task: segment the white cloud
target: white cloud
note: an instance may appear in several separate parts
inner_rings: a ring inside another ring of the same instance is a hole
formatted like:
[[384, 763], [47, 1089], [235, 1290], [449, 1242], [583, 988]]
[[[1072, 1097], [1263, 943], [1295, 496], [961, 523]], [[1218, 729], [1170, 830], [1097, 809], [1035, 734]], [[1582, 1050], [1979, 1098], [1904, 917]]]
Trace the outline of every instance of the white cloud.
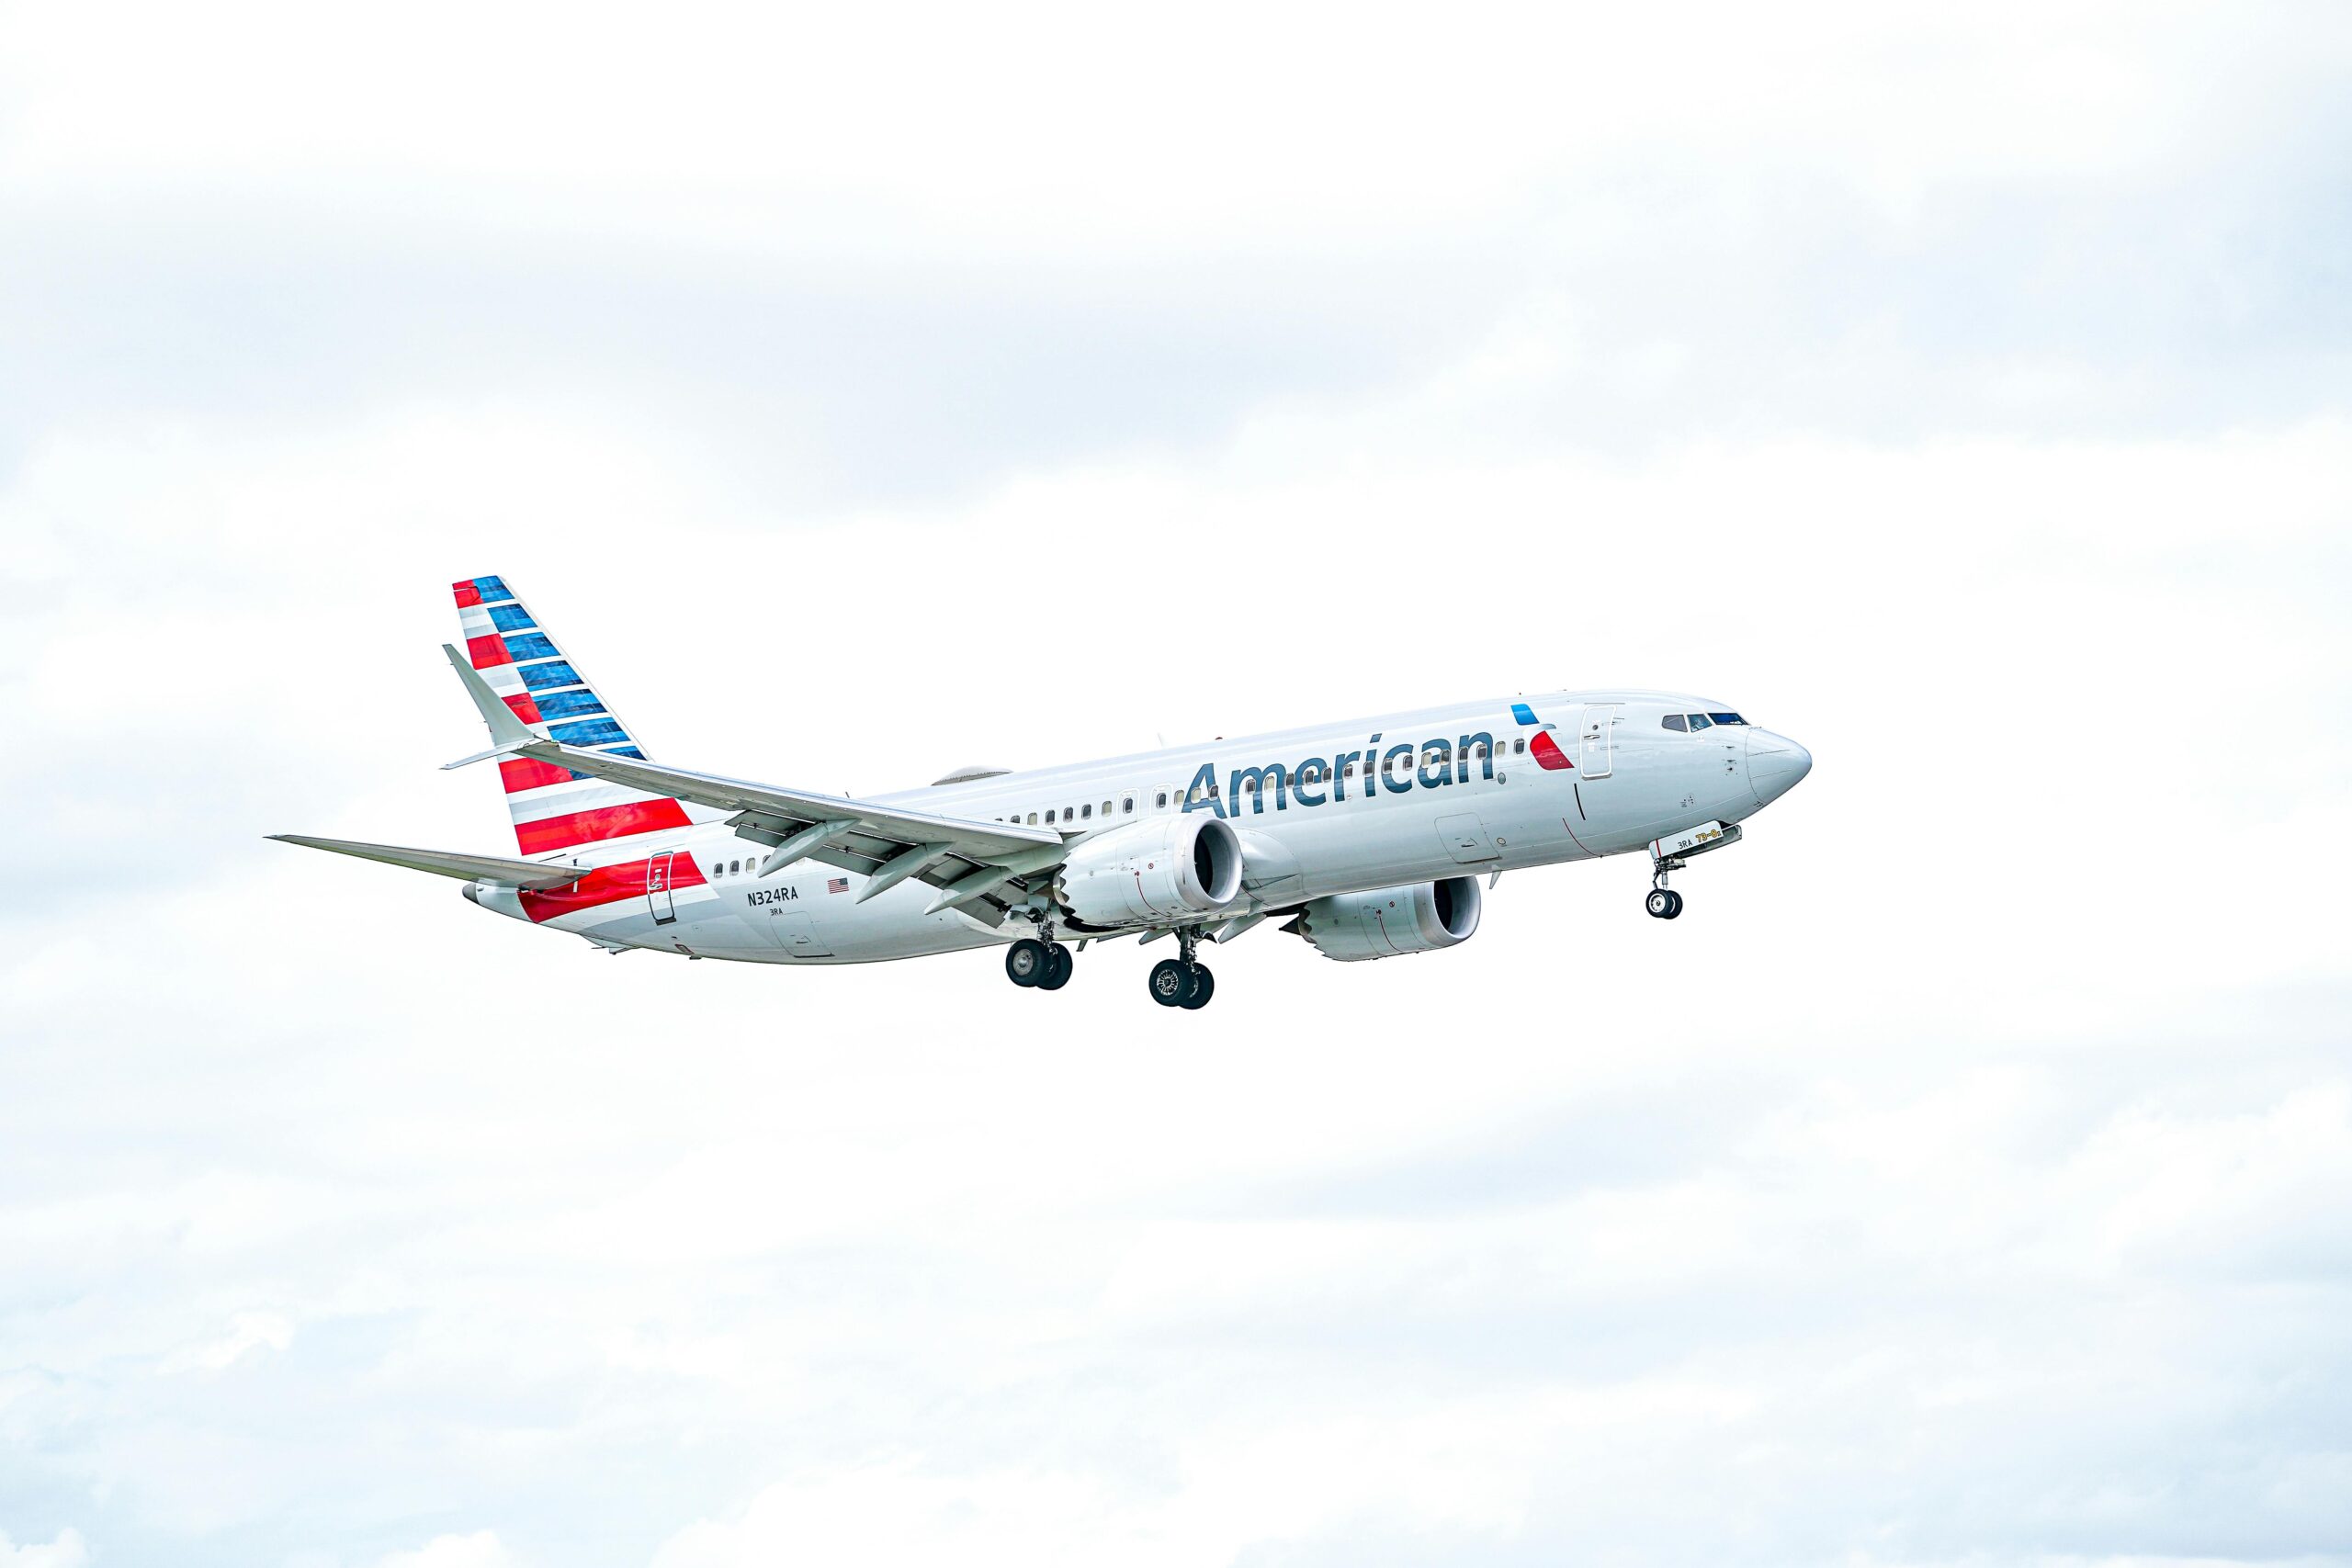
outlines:
[[[1439, 28], [1368, 20], [1341, 7], [1222, 7], [1193, 13], [1184, 28], [1049, 5], [975, 17], [951, 6], [880, 17], [730, 5], [691, 6], [650, 28], [635, 15], [528, 6], [413, 7], [398, 26], [299, 6], [252, 4], [197, 19], [170, 9], [22, 12], [9, 29], [19, 111], [1, 176], [35, 192], [174, 185], [218, 194], [259, 187], [349, 209], [389, 199], [497, 223], [661, 224], [674, 235], [805, 254], [880, 243], [1022, 256], [1271, 248], [1487, 218], [1532, 185], [1627, 165], [1730, 159], [1829, 174], [1900, 208], [1941, 184], [2000, 175], [2122, 179], [2247, 134], [2232, 96], [2179, 92], [2184, 67], [2219, 52], [2258, 58], [2269, 79], [2318, 92], [2345, 38], [2324, 8], [2260, 6], [2221, 17], [2102, 4], [2004, 6], [1942, 25], [1846, 4], [1758, 12], [1731, 5], [1663, 15], [1520, 6], [1476, 7]], [[2276, 52], [2291, 40], [2310, 54], [2290, 65]], [[146, 47], [110, 48], [127, 26]]]
[[14, 1546], [5, 1532], [0, 1532], [0, 1568], [81, 1568], [92, 1559], [83, 1538], [75, 1529], [63, 1529], [49, 1544], [29, 1542]]
[[294, 1329], [289, 1320], [281, 1314], [264, 1312], [239, 1312], [232, 1316], [227, 1335], [192, 1344], [163, 1359], [157, 1370], [166, 1373], [198, 1371], [217, 1372], [232, 1366], [254, 1350], [284, 1351], [290, 1343]]
[[437, 1536], [417, 1550], [392, 1552], [379, 1559], [376, 1568], [511, 1568], [516, 1560], [501, 1543], [495, 1532], [483, 1530], [463, 1535], [453, 1533]]

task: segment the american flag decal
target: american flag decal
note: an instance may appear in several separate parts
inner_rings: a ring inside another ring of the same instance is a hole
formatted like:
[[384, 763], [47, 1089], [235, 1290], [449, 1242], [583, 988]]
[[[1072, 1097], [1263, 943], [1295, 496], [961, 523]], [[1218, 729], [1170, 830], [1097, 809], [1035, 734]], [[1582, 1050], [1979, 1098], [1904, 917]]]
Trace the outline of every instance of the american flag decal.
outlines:
[[848, 878], [833, 878], [828, 880], [827, 890], [830, 894], [839, 894], [847, 892], [849, 887]]

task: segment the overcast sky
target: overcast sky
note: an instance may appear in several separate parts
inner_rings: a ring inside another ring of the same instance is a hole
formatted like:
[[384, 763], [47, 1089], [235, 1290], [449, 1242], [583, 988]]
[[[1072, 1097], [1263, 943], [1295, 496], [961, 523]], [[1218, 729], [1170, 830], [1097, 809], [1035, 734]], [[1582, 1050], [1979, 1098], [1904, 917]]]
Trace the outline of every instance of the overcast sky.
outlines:
[[[2352, 14], [2337, 4], [1478, 9], [522, 7], [0, 5], [0, 1568], [714, 1568], [733, 1563], [1219, 1565], [2352, 1562]], [[810, 974], [604, 953], [475, 910], [446, 882], [263, 842], [286, 830], [511, 853], [493, 785], [435, 767], [481, 741], [444, 662], [451, 580], [497, 572], [526, 595], [663, 760], [853, 792], [1450, 700], [1620, 682], [1710, 693], [1814, 750], [1808, 783], [1681, 877], [1682, 919], [1643, 919], [1638, 860], [1507, 875], [1465, 947], [1345, 967], [1269, 929], [1221, 952], [1212, 1010], [1153, 1008], [1131, 945], [1090, 948], [1062, 993], [1015, 992], [991, 953]]]

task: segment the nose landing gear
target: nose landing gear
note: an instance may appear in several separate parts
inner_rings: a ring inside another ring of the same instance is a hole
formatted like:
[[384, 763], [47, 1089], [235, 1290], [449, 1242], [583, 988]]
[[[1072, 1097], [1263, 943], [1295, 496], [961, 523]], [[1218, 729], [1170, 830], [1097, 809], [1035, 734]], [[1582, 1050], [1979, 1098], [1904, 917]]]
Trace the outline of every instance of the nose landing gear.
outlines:
[[1192, 927], [1182, 927], [1176, 932], [1182, 956], [1158, 963], [1148, 976], [1148, 986], [1153, 999], [1162, 1006], [1196, 1010], [1206, 1005], [1215, 989], [1212, 971], [1197, 962], [1198, 930]]
[[1662, 858], [1654, 861], [1653, 888], [1645, 897], [1645, 910], [1651, 917], [1669, 920], [1677, 918], [1682, 910], [1683, 900], [1680, 895], [1669, 889], [1667, 885], [1669, 871], [1681, 867], [1684, 863], [1677, 859]]
[[1688, 857], [1718, 850], [1742, 840], [1741, 825], [1710, 821], [1653, 841], [1649, 847], [1654, 867], [1653, 886], [1645, 900], [1646, 912], [1655, 919], [1673, 919], [1682, 911], [1683, 899], [1668, 887], [1668, 873], [1685, 868]]

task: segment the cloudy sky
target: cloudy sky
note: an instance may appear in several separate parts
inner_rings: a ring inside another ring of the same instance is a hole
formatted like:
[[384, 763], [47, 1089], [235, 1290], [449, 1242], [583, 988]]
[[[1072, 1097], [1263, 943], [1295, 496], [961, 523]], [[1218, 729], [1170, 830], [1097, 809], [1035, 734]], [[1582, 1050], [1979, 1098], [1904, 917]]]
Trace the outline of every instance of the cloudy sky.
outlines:
[[[2352, 631], [2352, 15], [2335, 4], [1318, 10], [503, 6], [0, 6], [0, 1567], [697, 1568], [770, 1564], [2352, 1563], [2352, 936], [2344, 915]], [[1272, 931], [1224, 951], [1210, 1011], [1150, 1007], [1135, 949], [1092, 948], [1058, 995], [1012, 991], [992, 953], [805, 975], [605, 954], [473, 910], [446, 883], [262, 842], [290, 829], [503, 853], [512, 841], [487, 781], [435, 770], [480, 734], [444, 664], [451, 579], [500, 572], [527, 594], [664, 759], [843, 791], [1499, 693], [1623, 682], [1710, 692], [1813, 748], [1812, 779], [1681, 879], [1683, 919], [1642, 919], [1638, 862], [1510, 874], [1468, 946], [1405, 963], [1340, 966]]]

